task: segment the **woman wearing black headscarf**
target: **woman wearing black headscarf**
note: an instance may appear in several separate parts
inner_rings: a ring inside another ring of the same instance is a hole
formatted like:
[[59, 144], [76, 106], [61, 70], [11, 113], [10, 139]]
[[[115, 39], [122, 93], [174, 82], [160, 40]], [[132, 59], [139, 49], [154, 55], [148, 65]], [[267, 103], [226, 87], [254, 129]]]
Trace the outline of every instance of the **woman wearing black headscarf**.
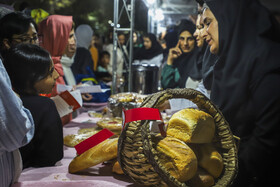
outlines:
[[220, 108], [229, 124], [233, 133], [241, 138], [239, 149], [239, 172], [233, 186], [279, 186], [279, 158], [278, 154], [280, 146], [280, 67], [279, 59], [280, 59], [279, 29], [277, 35], [275, 23], [268, 11], [255, 0], [206, 0], [207, 7], [203, 11], [202, 19], [206, 28], [204, 35], [210, 47], [211, 53], [217, 54], [219, 58], [216, 63], [213, 70], [213, 80], [211, 90], [211, 100]]
[[176, 47], [170, 49], [169, 52], [167, 62], [162, 71], [161, 84], [164, 89], [169, 88], [185, 88], [188, 77], [192, 77], [193, 79], [197, 80], [201, 79], [200, 73], [197, 66], [197, 59], [199, 52], [195, 45], [195, 40], [193, 34], [195, 30], [195, 26], [192, 22], [187, 20], [183, 20], [178, 28], [179, 32], [178, 31], [179, 39]]
[[163, 58], [163, 50], [155, 35], [151, 33], [150, 33], [143, 35], [144, 44], [143, 44], [136, 57], [135, 55], [134, 63], [139, 64], [154, 64], [158, 66], [159, 67], [161, 66]]

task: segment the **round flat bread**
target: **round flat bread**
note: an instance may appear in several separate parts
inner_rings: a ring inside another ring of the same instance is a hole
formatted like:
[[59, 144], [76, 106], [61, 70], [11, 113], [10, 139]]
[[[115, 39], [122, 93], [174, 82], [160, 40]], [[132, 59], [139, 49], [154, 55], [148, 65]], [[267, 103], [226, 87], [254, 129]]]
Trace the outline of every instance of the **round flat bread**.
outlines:
[[109, 130], [113, 131], [114, 132], [120, 132], [122, 129], [122, 118], [118, 117], [114, 118], [103, 118], [97, 122], [97, 126], [103, 129], [106, 128]]
[[100, 131], [101, 130], [103, 130], [98, 127], [93, 127], [91, 128], [83, 128], [78, 130], [78, 134], [81, 134], [94, 133], [94, 134]]
[[98, 113], [94, 111], [88, 111], [88, 115], [91, 117], [96, 118], [102, 118], [103, 117], [102, 113]]
[[96, 130], [95, 131], [91, 131], [86, 133], [80, 134], [71, 134], [64, 137], [64, 145], [71, 147], [73, 147], [86, 139], [90, 137], [100, 131]]

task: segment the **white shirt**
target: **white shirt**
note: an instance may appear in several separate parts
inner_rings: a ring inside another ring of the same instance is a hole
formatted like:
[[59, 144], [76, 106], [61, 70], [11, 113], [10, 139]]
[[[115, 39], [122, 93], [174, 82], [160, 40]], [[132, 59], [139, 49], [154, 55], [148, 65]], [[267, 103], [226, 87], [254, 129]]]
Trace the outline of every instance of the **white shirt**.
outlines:
[[19, 97], [18, 98], [12, 89], [10, 80], [1, 60], [0, 61], [0, 118], [0, 187], [6, 187], [10, 186], [15, 179], [15, 177], [19, 174], [15, 172], [19, 170], [20, 165], [16, 164], [22, 164], [19, 160], [14, 157], [14, 155], [19, 155], [12, 153], [18, 151], [17, 149], [21, 147], [30, 142], [34, 134], [34, 124], [33, 119], [31, 113], [27, 109], [23, 107], [22, 102]]
[[[172, 114], [176, 112], [185, 108], [198, 108], [193, 102], [187, 99], [171, 99], [169, 100], [171, 111]], [[198, 88], [197, 86], [196, 90], [201, 92], [202, 93], [208, 98], [210, 98], [210, 95], [211, 91], [206, 89], [204, 86], [203, 81], [202, 81], [198, 84]]]
[[147, 59], [143, 60], [134, 60], [134, 64], [153, 64], [160, 68], [162, 64], [163, 58], [163, 54], [160, 54], [156, 56], [151, 59], [145, 60]]

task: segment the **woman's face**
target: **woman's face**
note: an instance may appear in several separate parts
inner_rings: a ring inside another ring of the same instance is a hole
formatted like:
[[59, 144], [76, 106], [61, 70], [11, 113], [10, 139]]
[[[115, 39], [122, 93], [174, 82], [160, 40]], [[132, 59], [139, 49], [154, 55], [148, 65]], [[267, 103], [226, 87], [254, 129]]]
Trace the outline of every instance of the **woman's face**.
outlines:
[[69, 35], [68, 42], [65, 49], [64, 54], [70, 58], [73, 58], [71, 57], [75, 54], [76, 50], [76, 40], [74, 34], [74, 29], [72, 29]]
[[196, 39], [197, 46], [200, 48], [203, 47], [204, 41], [203, 37], [202, 37], [201, 33], [203, 26], [200, 21], [201, 19], [201, 15], [198, 15], [196, 22], [196, 29], [194, 33], [195, 34], [193, 34]]
[[187, 31], [184, 31], [180, 34], [179, 39], [179, 45], [181, 49], [184, 52], [182, 53], [187, 53], [191, 52], [194, 48], [195, 44], [195, 41], [191, 33]]
[[[37, 93], [42, 94], [47, 94], [51, 93], [53, 88], [54, 88], [56, 80], [59, 76], [58, 72], [54, 69], [53, 62], [52, 62], [52, 66], [51, 67], [48, 75], [44, 79], [40, 80], [35, 83], [34, 87], [37, 91]], [[51, 59], [51, 56], [50, 59], [52, 61]]]
[[144, 42], [144, 46], [146, 50], [150, 49], [152, 47], [152, 43], [149, 37], [143, 37]]
[[125, 35], [122, 34], [118, 36], [118, 40], [121, 45], [125, 45], [125, 41], [126, 43], [125, 39], [126, 41], [125, 36]]
[[92, 35], [91, 45], [95, 47], [97, 47], [100, 42], [99, 38], [98, 37], [94, 35], [93, 37]]
[[137, 35], [134, 31], [133, 36], [133, 43], [136, 43], [137, 41]]
[[204, 27], [202, 31], [202, 36], [208, 44], [210, 47], [210, 52], [214, 54], [218, 54], [219, 50], [219, 36], [218, 27], [218, 23], [215, 17], [211, 11], [211, 10], [207, 8], [203, 10], [203, 13], [201, 18], [204, 26]]
[[3, 41], [5, 45], [6, 48], [8, 49], [14, 45], [21, 43], [27, 43], [39, 45], [39, 41], [38, 37], [37, 32], [34, 25], [31, 22], [27, 32], [22, 34], [16, 34], [12, 35], [12, 42], [10, 43], [9, 44], [8, 39], [6, 39]]

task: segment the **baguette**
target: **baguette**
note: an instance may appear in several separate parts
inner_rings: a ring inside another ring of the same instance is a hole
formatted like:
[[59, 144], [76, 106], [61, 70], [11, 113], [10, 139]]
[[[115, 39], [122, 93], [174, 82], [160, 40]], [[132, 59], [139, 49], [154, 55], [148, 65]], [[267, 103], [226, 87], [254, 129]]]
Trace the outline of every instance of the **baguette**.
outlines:
[[69, 165], [68, 169], [69, 173], [75, 173], [77, 172], [96, 165], [101, 163], [112, 159], [117, 158], [117, 154], [118, 138], [115, 138], [111, 139], [107, 139], [104, 141], [93, 147], [82, 154], [77, 156], [73, 159]]

